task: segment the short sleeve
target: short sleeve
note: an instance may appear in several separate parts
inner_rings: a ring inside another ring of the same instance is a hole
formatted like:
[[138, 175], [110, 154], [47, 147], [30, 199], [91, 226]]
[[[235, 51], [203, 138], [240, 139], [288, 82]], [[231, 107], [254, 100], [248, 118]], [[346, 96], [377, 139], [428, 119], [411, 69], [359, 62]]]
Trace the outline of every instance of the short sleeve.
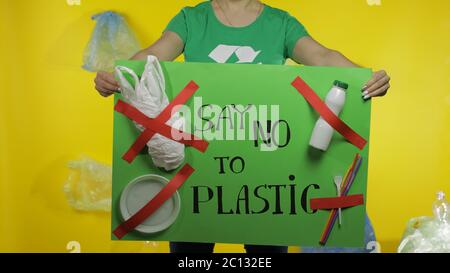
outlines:
[[301, 38], [309, 35], [307, 31], [303, 25], [294, 17], [288, 14], [287, 13], [286, 35], [285, 45], [287, 56], [287, 57], [291, 57], [296, 44], [299, 39]]
[[175, 16], [174, 16], [168, 24], [164, 31], [170, 31], [175, 33], [178, 34], [181, 39], [182, 39], [184, 43], [186, 43], [188, 32], [186, 17], [186, 13], [185, 9], [183, 9]]

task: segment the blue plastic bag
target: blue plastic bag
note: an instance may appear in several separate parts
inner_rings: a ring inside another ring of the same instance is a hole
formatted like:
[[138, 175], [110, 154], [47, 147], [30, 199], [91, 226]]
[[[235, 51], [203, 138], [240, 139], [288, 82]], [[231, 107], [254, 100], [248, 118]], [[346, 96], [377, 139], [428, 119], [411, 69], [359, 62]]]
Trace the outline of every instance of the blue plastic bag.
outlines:
[[94, 17], [91, 18], [97, 22], [89, 42], [84, 50], [83, 61], [83, 68], [91, 72], [102, 71], [107, 71], [112, 72], [114, 68], [114, 61], [121, 59], [130, 59], [134, 54], [140, 50], [139, 43], [123, 17], [116, 13], [109, 11], [92, 16]]

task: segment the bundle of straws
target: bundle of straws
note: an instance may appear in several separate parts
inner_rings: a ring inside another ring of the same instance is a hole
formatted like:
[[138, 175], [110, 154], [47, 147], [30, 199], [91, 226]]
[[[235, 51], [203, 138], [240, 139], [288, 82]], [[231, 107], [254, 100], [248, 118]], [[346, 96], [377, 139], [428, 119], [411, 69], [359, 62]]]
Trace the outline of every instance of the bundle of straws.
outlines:
[[[354, 181], [361, 164], [362, 158], [359, 154], [356, 154], [355, 157], [346, 174], [343, 181], [344, 181], [341, 186], [341, 196], [346, 196], [348, 193]], [[333, 228], [338, 217], [338, 209], [333, 209], [330, 214], [329, 218], [321, 237], [320, 242], [321, 245], [325, 245]]]

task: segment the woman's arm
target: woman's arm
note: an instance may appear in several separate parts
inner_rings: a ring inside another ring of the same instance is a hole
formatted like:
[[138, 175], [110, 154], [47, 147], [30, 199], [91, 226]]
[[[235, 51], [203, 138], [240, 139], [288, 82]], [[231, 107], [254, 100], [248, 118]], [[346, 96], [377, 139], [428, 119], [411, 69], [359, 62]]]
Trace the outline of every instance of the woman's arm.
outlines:
[[[292, 58], [295, 62], [313, 66], [326, 66], [349, 67], [360, 67], [359, 65], [355, 64], [338, 51], [327, 48], [309, 36], [305, 36], [297, 41], [297, 42], [292, 53]], [[369, 80], [362, 90], [362, 96], [366, 99], [376, 96], [384, 96], [390, 87], [390, 78], [384, 70], [374, 72], [371, 80]]]
[[292, 53], [292, 57], [295, 62], [300, 63], [307, 65], [314, 66], [326, 66], [349, 67], [359, 67], [358, 65], [352, 62], [338, 51], [327, 48], [319, 43], [310, 36], [306, 36], [298, 40], [296, 44]]
[[145, 60], [148, 55], [153, 55], [157, 57], [159, 61], [172, 61], [182, 54], [184, 48], [184, 44], [180, 37], [175, 33], [170, 31], [166, 31], [157, 41], [147, 48], [144, 49], [135, 54], [131, 59], [134, 60]]
[[[131, 59], [134, 60], [145, 60], [148, 55], [153, 55], [157, 57], [160, 61], [172, 61], [182, 54], [184, 48], [184, 44], [180, 37], [174, 32], [166, 31], [157, 41], [147, 48], [144, 49], [135, 54]], [[101, 96], [107, 97], [111, 95], [119, 89], [119, 84], [115, 79], [113, 73], [102, 71], [98, 72], [94, 81], [96, 90], [98, 91]]]

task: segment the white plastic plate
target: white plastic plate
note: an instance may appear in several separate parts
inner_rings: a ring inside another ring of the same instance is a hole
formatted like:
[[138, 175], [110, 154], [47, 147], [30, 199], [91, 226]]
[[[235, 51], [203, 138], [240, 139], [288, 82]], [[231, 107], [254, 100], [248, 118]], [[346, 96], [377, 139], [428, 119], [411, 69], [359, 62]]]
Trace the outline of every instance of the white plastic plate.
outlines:
[[[165, 178], [161, 176], [150, 174], [135, 178], [127, 185], [122, 192], [120, 200], [120, 209], [122, 217], [124, 221], [128, 219], [143, 207], [167, 185], [169, 181]], [[180, 197], [177, 190], [167, 201], [142, 223], [134, 229], [137, 231], [147, 234], [151, 234], [165, 230], [173, 224], [178, 216], [180, 209]]]

